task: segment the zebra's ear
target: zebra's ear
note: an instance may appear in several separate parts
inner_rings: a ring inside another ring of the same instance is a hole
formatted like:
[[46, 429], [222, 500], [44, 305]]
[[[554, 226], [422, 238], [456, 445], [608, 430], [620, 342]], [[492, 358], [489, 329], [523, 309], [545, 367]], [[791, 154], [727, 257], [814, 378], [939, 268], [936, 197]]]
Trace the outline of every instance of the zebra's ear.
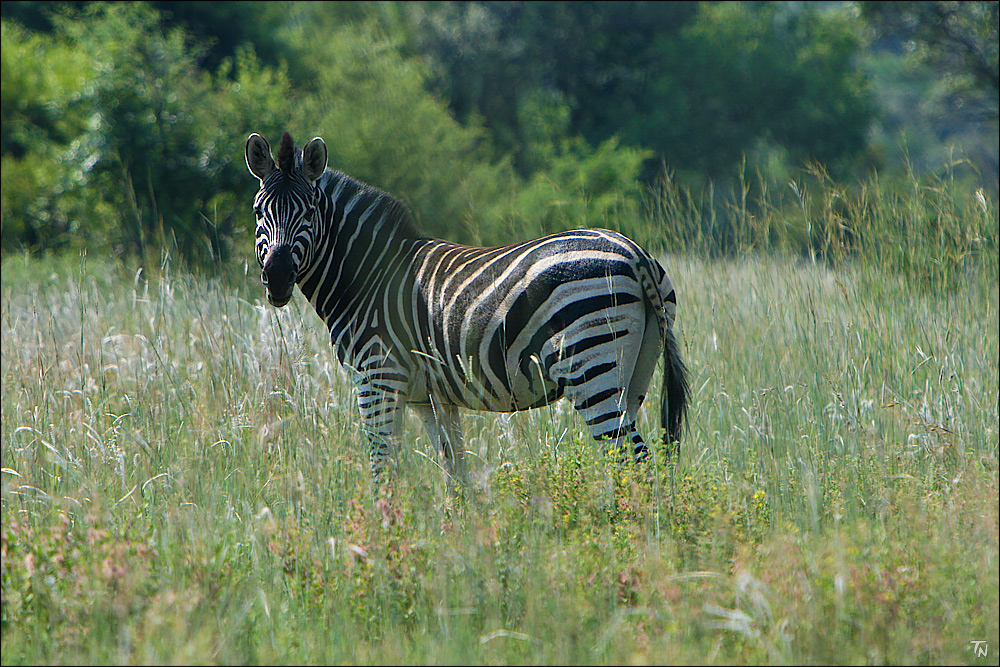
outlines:
[[324, 172], [326, 168], [328, 159], [327, 150], [324, 142], [320, 137], [316, 137], [309, 142], [303, 149], [303, 155], [302, 172], [304, 177], [311, 182], [315, 182]]
[[261, 181], [264, 181], [276, 168], [269, 146], [265, 139], [258, 134], [254, 133], [248, 139], [246, 145], [246, 160], [249, 171]]

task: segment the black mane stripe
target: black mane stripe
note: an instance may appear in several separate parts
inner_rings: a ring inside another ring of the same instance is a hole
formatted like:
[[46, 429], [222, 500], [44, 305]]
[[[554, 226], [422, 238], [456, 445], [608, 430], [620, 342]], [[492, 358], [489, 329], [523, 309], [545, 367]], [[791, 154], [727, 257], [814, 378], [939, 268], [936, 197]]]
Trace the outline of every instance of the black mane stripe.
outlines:
[[387, 221], [396, 231], [398, 238], [403, 239], [423, 239], [429, 237], [417, 229], [412, 211], [403, 200], [376, 187], [362, 181], [341, 171], [327, 169], [328, 177], [320, 180], [329, 195], [340, 188], [339, 201], [345, 201], [355, 194], [360, 193], [365, 204], [362, 208], [378, 203], [381, 210], [387, 214]]
[[291, 175], [295, 167], [295, 159], [296, 151], [293, 140], [287, 131], [283, 133], [278, 155], [278, 165], [280, 170], [287, 176]]
[[[428, 237], [416, 228], [412, 211], [402, 200], [380, 189], [339, 171], [328, 169], [326, 177], [321, 178], [320, 182], [329, 195], [336, 188], [338, 183], [344, 183], [351, 193], [361, 193], [364, 201], [369, 205], [377, 203], [386, 214], [389, 224], [394, 228], [399, 239], [420, 239]], [[302, 150], [296, 147], [290, 133], [285, 131], [282, 136], [277, 156], [278, 167], [287, 181], [301, 166]]]

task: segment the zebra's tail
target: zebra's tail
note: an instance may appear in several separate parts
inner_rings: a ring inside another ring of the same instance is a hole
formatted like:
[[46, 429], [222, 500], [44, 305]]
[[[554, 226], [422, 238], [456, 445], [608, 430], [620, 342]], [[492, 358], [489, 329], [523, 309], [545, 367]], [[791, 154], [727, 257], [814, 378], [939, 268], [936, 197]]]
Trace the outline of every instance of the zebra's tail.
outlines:
[[664, 430], [663, 440], [671, 454], [679, 453], [681, 435], [689, 398], [689, 389], [686, 369], [680, 357], [677, 343], [671, 328], [667, 328], [663, 348], [663, 385], [661, 401], [661, 423]]

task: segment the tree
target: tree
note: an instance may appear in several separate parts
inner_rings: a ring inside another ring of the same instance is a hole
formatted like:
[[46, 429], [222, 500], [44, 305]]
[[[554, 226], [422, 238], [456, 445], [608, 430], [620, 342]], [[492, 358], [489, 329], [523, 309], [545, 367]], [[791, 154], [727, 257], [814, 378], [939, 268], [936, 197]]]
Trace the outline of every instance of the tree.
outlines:
[[853, 160], [863, 149], [875, 109], [867, 78], [852, 62], [860, 44], [860, 28], [845, 7], [821, 10], [808, 5], [794, 10], [771, 3], [756, 5], [723, 3], [700, 6], [697, 17], [674, 39], [658, 40], [656, 58], [664, 72], [652, 82], [626, 137], [637, 139], [643, 136], [670, 162], [720, 180], [744, 154], [761, 144], [777, 146], [787, 150], [795, 164], [814, 159], [837, 173], [847, 173]]
[[502, 149], [510, 151], [521, 174], [528, 175], [534, 169], [531, 128], [525, 125], [525, 105], [533, 105], [541, 94], [568, 106], [567, 136], [581, 136], [594, 146], [617, 135], [623, 144], [655, 151], [644, 175], [648, 181], [664, 163], [692, 178], [725, 179], [742, 156], [764, 146], [775, 146], [797, 161], [811, 159], [827, 162], [834, 171], [844, 172], [862, 151], [875, 110], [867, 80], [855, 64], [863, 27], [848, 5], [823, 6], [771, 3], [535, 2], [410, 3], [404, 6], [413, 31], [412, 49], [426, 55], [438, 86], [460, 120], [480, 115]]
[[23, 246], [40, 250], [72, 246], [104, 247], [119, 253], [140, 254], [166, 246], [193, 264], [205, 264], [226, 256], [237, 233], [232, 212], [235, 201], [245, 202], [253, 192], [241, 155], [248, 125], [277, 132], [276, 116], [291, 94], [284, 73], [267, 69], [248, 51], [223, 61], [216, 76], [197, 65], [202, 54], [180, 27], [163, 31], [158, 12], [143, 4], [96, 3], [78, 11], [50, 15], [53, 27], [50, 33], [32, 33], [4, 20], [3, 79], [3, 249]]
[[64, 247], [79, 228], [79, 212], [94, 202], [83, 202], [70, 195], [83, 179], [83, 167], [68, 158], [93, 118], [87, 86], [91, 74], [88, 59], [64, 40], [26, 30], [19, 23], [3, 19], [2, 24], [2, 58], [0, 64], [2, 83], [2, 121], [0, 135], [0, 154], [2, 158], [2, 186], [0, 194], [4, 249], [19, 245], [54, 248]]
[[252, 44], [255, 53], [263, 63], [274, 66], [280, 64], [284, 54], [284, 46], [274, 27], [280, 26], [291, 11], [292, 3], [287, 1], [277, 1], [259, 2], [247, 0], [229, 0], [225, 2], [213, 2], [178, 0], [163, 0], [150, 3], [159, 13], [163, 25], [167, 28], [181, 27], [199, 47], [199, 65], [214, 73], [224, 61], [234, 59], [243, 45]]
[[565, 138], [580, 135], [594, 147], [614, 136], [634, 111], [634, 98], [641, 94], [649, 64], [646, 51], [656, 34], [676, 33], [695, 12], [694, 2], [629, 2], [413, 2], [402, 6], [409, 26], [409, 52], [427, 61], [431, 73], [430, 85], [445, 98], [456, 117], [464, 122], [481, 117], [501, 152], [510, 153], [519, 172], [526, 177], [539, 168], [532, 143], [538, 136], [534, 118], [541, 98], [566, 109]]
[[884, 126], [874, 138], [886, 153], [894, 153], [903, 136], [906, 162], [918, 171], [935, 170], [960, 158], [962, 165], [973, 165], [970, 177], [995, 189], [1000, 175], [1000, 157], [997, 149], [1000, 126], [998, 75], [998, 1], [985, 2], [862, 2], [862, 12], [871, 24], [875, 36], [869, 68], [878, 74], [879, 93], [886, 108]]
[[953, 95], [966, 97], [973, 106], [971, 113], [981, 114], [984, 120], [996, 120], [998, 116], [998, 96], [1000, 92], [1000, 70], [998, 66], [998, 24], [1000, 20], [1000, 2], [994, 1], [984, 2], [935, 1], [931, 2], [861, 2], [863, 13], [883, 39], [898, 39], [925, 64], [950, 76]]

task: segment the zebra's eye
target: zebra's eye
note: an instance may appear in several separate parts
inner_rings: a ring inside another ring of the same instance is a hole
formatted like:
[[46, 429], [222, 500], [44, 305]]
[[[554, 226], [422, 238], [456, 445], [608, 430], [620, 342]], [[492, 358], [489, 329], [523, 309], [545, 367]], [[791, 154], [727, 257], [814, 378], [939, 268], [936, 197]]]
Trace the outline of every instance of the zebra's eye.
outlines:
[[259, 220], [263, 217], [263, 212], [259, 207], [255, 207], [254, 210], [255, 217]]

